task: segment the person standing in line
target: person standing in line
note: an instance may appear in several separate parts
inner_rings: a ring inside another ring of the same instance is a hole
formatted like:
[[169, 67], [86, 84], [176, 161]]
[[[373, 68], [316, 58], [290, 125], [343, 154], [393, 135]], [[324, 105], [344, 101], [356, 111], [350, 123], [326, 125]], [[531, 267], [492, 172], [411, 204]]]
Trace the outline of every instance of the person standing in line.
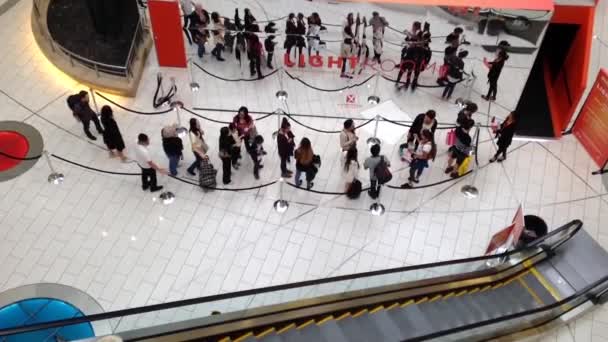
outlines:
[[293, 174], [293, 172], [287, 168], [290, 158], [294, 153], [295, 141], [295, 137], [291, 130], [291, 126], [287, 119], [283, 118], [279, 131], [277, 135], [277, 142], [278, 152], [280, 159], [281, 176], [285, 178], [290, 178]]
[[271, 34], [265, 39], [264, 44], [264, 45], [267, 55], [266, 66], [270, 69], [274, 68], [272, 64], [273, 59], [274, 55], [274, 50], [277, 43], [274, 41], [275, 35]]
[[418, 148], [422, 132], [426, 130], [430, 131], [434, 135], [437, 128], [438, 123], [436, 119], [436, 112], [433, 110], [429, 110], [425, 113], [422, 113], [417, 115], [412, 124], [408, 132], [407, 137], [407, 143], [400, 145], [400, 154], [403, 154], [404, 149], [408, 149], [414, 151]]
[[466, 158], [470, 156], [472, 149], [472, 139], [469, 132], [474, 125], [473, 120], [467, 120], [460, 126], [455, 129], [456, 141], [454, 145], [449, 148], [448, 161], [448, 166], [445, 171], [446, 174], [450, 174], [451, 178], [456, 178], [459, 176], [458, 171], [459, 168]]
[[450, 44], [444, 50], [443, 63], [439, 70], [439, 76], [436, 82], [440, 85], [445, 85], [447, 82], [447, 75], [449, 71], [449, 62], [453, 57], [451, 56], [456, 56], [458, 49], [459, 44], [458, 40], [452, 40]]
[[354, 18], [353, 13], [349, 13], [342, 27], [342, 36], [343, 40], [341, 45], [341, 49], [340, 56], [342, 60], [341, 74], [340, 77], [345, 78], [354, 78], [346, 72], [348, 58], [352, 55], [353, 51], [353, 47], [355, 36], [353, 30]]
[[[254, 33], [247, 33], [248, 54], [250, 65], [250, 73], [251, 77], [255, 77], [257, 71], [257, 78], [262, 80], [263, 76], [261, 70], [261, 63], [263, 48], [264, 48], [260, 41], [259, 37]], [[259, 30], [256, 24], [251, 27]]]
[[127, 160], [127, 158], [123, 153], [125, 146], [121, 133], [117, 124], [113, 116], [113, 112], [110, 106], [104, 105], [101, 110], [101, 122], [105, 128], [103, 134], [103, 140], [107, 147], [110, 151], [109, 153], [111, 158], [118, 156], [123, 162]]
[[231, 160], [233, 168], [237, 171], [240, 166], [240, 162], [238, 161], [242, 158], [241, 151], [241, 147], [243, 139], [240, 136], [235, 124], [234, 123], [230, 123], [228, 127], [229, 127], [230, 133], [235, 141], [236, 142], [231, 152]]
[[249, 8], [245, 8], [244, 11], [244, 20], [245, 26], [246, 28], [250, 26], [255, 24], [257, 21], [256, 19], [251, 12]]
[[489, 62], [484, 57], [484, 64], [489, 67], [488, 78], [489, 87], [487, 95], [480, 96], [485, 100], [490, 101], [495, 101], [497, 93], [497, 83], [500, 76], [502, 70], [506, 61], [509, 57], [506, 52], [503, 48], [499, 48], [498, 51], [497, 56], [493, 61]]
[[297, 24], [296, 19], [294, 13], [289, 13], [288, 18], [286, 22], [286, 26], [285, 33], [286, 37], [284, 43], [284, 47], [286, 50], [286, 58], [287, 62], [291, 65], [292, 63], [290, 59], [291, 57], [291, 49], [297, 44], [297, 40], [296, 36], [297, 32]]
[[306, 38], [305, 40], [306, 32], [306, 25], [304, 21], [304, 16], [302, 13], [298, 13], [297, 17], [296, 26], [296, 46], [298, 49], [298, 59], [297, 57], [299, 67], [305, 67], [303, 56], [303, 50], [306, 46]]
[[222, 178], [224, 186], [231, 183], [231, 152], [236, 142], [230, 133], [229, 128], [227, 127], [222, 127], [220, 131], [219, 144], [219, 156], [222, 162], [222, 167], [223, 173]]
[[167, 174], [166, 170], [160, 167], [151, 159], [148, 148], [149, 144], [149, 139], [146, 134], [140, 133], [138, 136], [138, 144], [135, 150], [135, 158], [136, 162], [141, 169], [142, 186], [142, 190], [147, 191], [149, 188], [152, 193], [163, 189], [163, 186], [157, 186], [157, 180], [156, 171], [162, 174]]
[[516, 126], [516, 117], [515, 112], [511, 112], [500, 126], [500, 128], [496, 131], [496, 135], [498, 139], [497, 143], [498, 149], [496, 153], [490, 160], [491, 163], [496, 161], [501, 162], [506, 160], [508, 147], [511, 145], [514, 134], [515, 136]]
[[254, 170], [253, 168], [254, 178], [259, 181], [259, 170], [263, 168], [262, 161], [265, 153], [263, 147], [264, 140], [261, 135], [257, 135], [253, 140], [249, 152], [251, 157], [254, 164]]
[[358, 138], [355, 132], [355, 125], [352, 119], [345, 120], [343, 125], [343, 129], [339, 136], [340, 147], [342, 152], [345, 153], [351, 149], [356, 147], [357, 142]]
[[92, 120], [99, 134], [104, 134], [104, 130], [101, 124], [97, 115], [91, 108], [89, 102], [89, 93], [83, 90], [78, 93], [79, 100], [73, 106], [73, 114], [83, 125], [83, 129], [85, 134], [89, 139], [94, 140], [98, 139], [90, 133], [90, 123]]
[[454, 90], [456, 84], [462, 80], [465, 73], [464, 70], [464, 63], [463, 59], [468, 56], [468, 51], [460, 51], [456, 56], [452, 56], [448, 61], [448, 66], [447, 81], [442, 94], [442, 98], [446, 100], [450, 99]]
[[178, 175], [177, 169], [180, 159], [183, 159], [183, 144], [181, 138], [178, 137], [177, 132], [177, 124], [171, 124], [173, 125], [166, 126], [162, 128], [161, 133], [163, 148], [166, 155], [169, 160], [169, 174], [174, 177]]
[[424, 169], [429, 167], [429, 160], [434, 160], [437, 152], [437, 147], [435, 142], [433, 133], [429, 130], [424, 129], [421, 133], [419, 143], [415, 153], [412, 156], [412, 161], [410, 164], [410, 168], [408, 182], [401, 185], [401, 188], [412, 188], [412, 183], [419, 183], [419, 179]]
[[311, 189], [314, 185], [313, 181], [315, 177], [318, 170], [314, 164], [314, 153], [311, 144], [310, 140], [307, 138], [303, 138], [300, 143], [299, 147], [295, 151], [296, 168], [295, 179], [295, 183], [297, 187], [300, 187], [302, 183], [301, 176], [302, 173], [305, 173], [305, 177], [307, 185], [306, 189]]
[[237, 115], [235, 115], [233, 119], [233, 123], [236, 127], [240, 138], [244, 143], [247, 151], [249, 150], [251, 143], [252, 136], [252, 132], [255, 132], [255, 124], [253, 119], [250, 115], [246, 106], [241, 106], [238, 111]]
[[202, 158], [206, 155], [209, 148], [205, 141], [203, 137], [204, 133], [201, 129], [199, 121], [195, 118], [191, 118], [189, 122], [190, 127], [189, 132], [189, 136], [191, 143], [192, 151], [196, 160], [188, 167], [187, 171], [190, 175], [194, 176], [195, 174], [194, 170], [200, 169], [200, 165]]
[[477, 112], [478, 108], [477, 104], [473, 102], [469, 101], [466, 101], [464, 106], [465, 107], [460, 110], [458, 114], [456, 124], [461, 125], [466, 122], [471, 121], [473, 121], [472, 122], [474, 126], [475, 122], [472, 116]]
[[371, 156], [367, 158], [364, 162], [364, 169], [369, 169], [370, 175], [370, 189], [368, 193], [370, 197], [374, 199], [378, 197], [380, 192], [381, 186], [378, 181], [376, 173], [376, 169], [383, 160], [389, 168], [390, 167], [390, 163], [388, 159], [384, 155], [380, 155], [380, 145], [374, 144], [370, 149]]
[[189, 26], [189, 30], [193, 40], [198, 46], [197, 53], [198, 57], [202, 59], [205, 53], [205, 45], [208, 39], [209, 33], [207, 29], [210, 20], [209, 13], [199, 4], [195, 4], [195, 10], [188, 17]]
[[215, 56], [218, 61], [225, 61], [221, 54], [224, 49], [225, 42], [224, 38], [225, 30], [224, 21], [217, 12], [212, 12], [211, 19], [213, 24], [213, 28], [212, 33], [213, 33], [214, 41], [216, 45], [211, 52], [212, 55]]
[[322, 24], [320, 16], [317, 12], [313, 12], [311, 16], [308, 17], [308, 31], [307, 35], [308, 39], [308, 54], [309, 58], [311, 57], [313, 50], [317, 56], [320, 54], [320, 33]]
[[349, 192], [354, 181], [358, 179], [359, 169], [360, 171], [360, 166], [358, 160], [358, 150], [354, 147], [347, 151], [345, 165], [344, 164], [345, 182], [345, 192]]
[[372, 60], [381, 63], [381, 56], [383, 52], [383, 41], [385, 29], [389, 24], [385, 18], [380, 16], [378, 12], [374, 11], [370, 20], [369, 25], [372, 26], [372, 40], [374, 51], [374, 56]]
[[[425, 56], [425, 52], [422, 40], [422, 34], [420, 33], [410, 40], [408, 46], [403, 48], [401, 55], [401, 65], [395, 85], [406, 90], [408, 89], [411, 83], [413, 92], [417, 86], [420, 72], [424, 66], [423, 63]], [[407, 72], [406, 81], [402, 88], [400, 86], [400, 81], [406, 70]], [[412, 73], [414, 74], [413, 83], [412, 83], [411, 77]]]

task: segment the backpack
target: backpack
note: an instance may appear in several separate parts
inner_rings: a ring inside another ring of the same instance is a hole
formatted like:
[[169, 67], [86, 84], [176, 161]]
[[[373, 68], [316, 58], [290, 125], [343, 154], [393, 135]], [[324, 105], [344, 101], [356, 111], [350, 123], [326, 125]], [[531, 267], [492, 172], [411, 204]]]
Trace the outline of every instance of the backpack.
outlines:
[[375, 166], [374, 173], [375, 175], [379, 184], [385, 184], [389, 182], [392, 178], [392, 174], [387, 164], [384, 159], [384, 156], [382, 156], [380, 161], [376, 167]]
[[80, 101], [80, 95], [78, 94], [72, 94], [74, 95], [70, 95], [67, 99], [67, 104], [68, 108], [72, 111], [74, 111], [76, 106]]
[[358, 199], [362, 191], [362, 184], [359, 180], [355, 179], [354, 179], [351, 185], [346, 194], [346, 196], [350, 199]]

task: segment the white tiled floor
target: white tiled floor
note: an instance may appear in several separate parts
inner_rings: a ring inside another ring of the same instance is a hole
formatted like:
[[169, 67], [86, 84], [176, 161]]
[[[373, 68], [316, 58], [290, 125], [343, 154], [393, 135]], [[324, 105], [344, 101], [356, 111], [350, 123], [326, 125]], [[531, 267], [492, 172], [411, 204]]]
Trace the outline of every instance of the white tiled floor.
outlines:
[[[502, 166], [486, 162], [495, 150], [487, 130], [481, 130], [479, 153], [481, 166], [474, 181], [482, 195], [476, 200], [464, 201], [459, 189], [472, 178], [414, 191], [384, 190], [381, 200], [389, 212], [381, 217], [371, 217], [367, 209], [372, 202], [365, 196], [354, 202], [339, 196], [313, 194], [285, 187], [285, 195], [292, 205], [283, 216], [272, 211], [272, 202], [279, 197], [278, 185], [239, 193], [218, 191], [204, 194], [193, 186], [165, 178], [160, 181], [178, 196], [173, 206], [162, 206], [148, 193], [141, 193], [138, 177], [99, 174], [55, 160], [56, 167], [67, 176], [65, 183], [57, 188], [46, 184], [47, 167], [41, 162], [25, 175], [0, 185], [0, 290], [37, 282], [54, 282], [74, 286], [94, 296], [106, 311], [288, 282], [480, 255], [484, 250], [491, 235], [509, 222], [518, 204], [523, 203], [528, 213], [541, 215], [553, 229], [576, 217], [585, 221], [585, 228], [603, 245], [608, 247], [608, 199], [600, 177], [589, 174], [597, 168], [573, 136], [546, 144], [514, 142], [509, 158]], [[0, 119], [23, 120], [41, 130], [47, 150], [83, 164], [114, 171], [138, 172], [137, 167], [108, 159], [101, 143], [89, 143], [65, 107], [65, 95], [81, 87], [53, 68], [37, 49], [29, 28], [31, 2], [23, 0], [0, 19], [0, 36], [5, 43], [0, 68]], [[343, 105], [346, 94], [355, 94], [362, 103], [370, 94], [378, 94], [384, 102], [390, 100], [410, 116], [434, 107], [441, 121], [452, 123], [458, 108], [439, 99], [440, 89], [421, 88], [415, 93], [395, 93], [393, 85], [383, 80], [342, 93], [322, 93], [285, 78], [284, 87], [289, 93], [290, 112], [362, 117], [368, 106], [348, 107]], [[276, 76], [257, 82], [222, 82], [194, 69], [193, 75], [202, 90], [194, 95], [187, 90], [189, 74], [184, 70], [162, 69], [163, 74], [176, 77], [185, 106], [233, 109], [246, 104], [251, 110], [272, 111], [281, 105], [273, 96], [280, 86]], [[318, 133], [292, 123], [297, 137], [310, 137], [315, 151], [323, 156], [323, 166], [315, 182], [315, 190], [342, 191], [337, 148], [337, 135]], [[117, 110], [116, 115], [129, 151], [138, 132], [147, 132], [152, 138], [152, 150], [157, 161], [167, 163], [160, 146], [160, 126], [175, 120], [174, 115], [140, 116]], [[551, 333], [546, 340], [585, 341], [608, 339], [606, 308], [599, 308], [568, 327]], [[274, 144], [269, 140], [277, 122], [271, 118], [257, 122], [260, 133], [267, 137], [266, 148], [269, 152], [260, 181], [254, 181], [248, 159], [233, 177], [233, 187], [245, 187], [277, 180], [279, 172]], [[500, 83], [499, 104], [513, 109], [532, 61], [513, 57]], [[136, 99], [112, 98], [129, 107], [149, 110], [158, 67], [152, 53]], [[405, 179], [404, 164], [398, 160], [396, 149], [406, 130], [383, 122], [378, 129], [384, 139], [383, 149], [398, 171], [396, 184]], [[281, 17], [290, 9], [283, 0], [239, 1], [241, 7], [250, 7], [260, 19]], [[345, 85], [333, 71], [294, 71], [309, 83], [325, 88], [337, 88]], [[486, 85], [480, 80], [474, 86], [473, 98], [483, 104], [477, 119], [485, 124], [490, 116], [504, 117], [508, 110], [497, 105], [488, 106], [478, 98]], [[339, 22], [343, 11], [340, 6], [301, 2], [301, 12], [319, 11], [327, 22]], [[206, 58], [201, 65], [212, 72], [229, 78], [242, 77], [231, 55], [223, 65]], [[423, 177], [423, 185], [444, 180], [445, 146], [440, 143], [440, 155]], [[595, 43], [590, 78], [608, 62], [606, 47]], [[341, 119], [300, 118], [305, 124], [327, 130], [339, 130]], [[597, 35], [608, 41], [605, 22], [606, 0], [598, 5]], [[202, 120], [208, 143], [215, 149], [220, 125]], [[480, 48], [470, 47], [472, 58], [466, 64], [484, 75], [480, 60], [484, 55]], [[201, 110], [200, 115], [227, 121], [233, 114]], [[418, 17], [405, 18], [384, 9], [390, 22], [409, 22]], [[449, 25], [432, 24], [435, 35], [450, 31]], [[176, 311], [175, 318], [190, 315], [211, 310], [196, 308], [185, 313]], [[224, 12], [232, 13], [235, 1], [220, 2]], [[362, 142], [373, 133], [370, 126], [360, 130]], [[420, 83], [433, 84], [433, 75], [422, 75]], [[358, 4], [360, 12], [371, 12], [372, 5]], [[390, 119], [404, 119], [397, 113], [381, 113]], [[458, 86], [454, 97], [466, 95], [464, 87]], [[387, 48], [387, 55], [396, 56], [397, 48]], [[211, 152], [213, 164], [220, 166], [215, 152]], [[185, 164], [192, 161], [191, 153], [185, 153]], [[434, 21], [433, 14], [427, 13], [420, 16]], [[437, 140], [443, 142], [445, 131], [441, 131]], [[152, 320], [172, 319], [165, 317], [148, 317]]]

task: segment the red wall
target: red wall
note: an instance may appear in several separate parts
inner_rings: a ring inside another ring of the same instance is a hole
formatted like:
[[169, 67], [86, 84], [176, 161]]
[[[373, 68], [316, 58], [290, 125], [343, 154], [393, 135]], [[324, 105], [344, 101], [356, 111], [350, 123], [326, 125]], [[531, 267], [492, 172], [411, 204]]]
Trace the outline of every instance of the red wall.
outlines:
[[588, 6], [571, 6], [555, 5], [554, 14], [550, 23], [563, 24], [576, 24], [580, 26], [563, 66], [563, 70], [555, 77], [555, 81], [548, 81], [552, 79], [547, 66], [545, 70], [546, 89], [553, 121], [554, 133], [559, 137], [570, 121], [587, 85], [588, 71], [590, 60], [595, 8]]
[[187, 63], [181, 21], [181, 12], [179, 8], [179, 3], [175, 0], [149, 0], [148, 5], [154, 40], [159, 65], [166, 67], [180, 67], [185, 68]]

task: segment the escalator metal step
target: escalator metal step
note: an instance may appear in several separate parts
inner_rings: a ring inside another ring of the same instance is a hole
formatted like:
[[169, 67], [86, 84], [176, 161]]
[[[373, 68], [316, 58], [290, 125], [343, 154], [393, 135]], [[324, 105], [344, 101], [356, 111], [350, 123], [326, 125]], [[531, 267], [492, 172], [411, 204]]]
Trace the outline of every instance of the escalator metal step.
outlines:
[[467, 295], [465, 293], [464, 295], [451, 297], [446, 302], [449, 306], [453, 307], [458, 313], [458, 326], [467, 325], [475, 322], [479, 320], [483, 313], [478, 312], [476, 308], [468, 304], [468, 302], [463, 298]]
[[303, 340], [299, 339], [300, 335], [300, 331], [295, 329], [291, 329], [287, 331], [278, 335], [281, 339], [281, 340], [286, 342], [293, 341], [301, 341]]
[[391, 341], [399, 341], [403, 339], [403, 335], [397, 324], [395, 322], [389, 315], [387, 310], [382, 310], [375, 314], [370, 316], [370, 320], [378, 327], [380, 331], [384, 336], [386, 340]]
[[449, 301], [437, 300], [437, 301], [421, 304], [419, 307], [420, 311], [424, 313], [431, 320], [434, 327], [439, 330], [444, 330], [456, 327], [461, 325], [460, 316], [467, 313], [459, 312], [458, 308], [449, 304]]
[[299, 333], [298, 337], [293, 340], [294, 341], [308, 342], [313, 341], [324, 341], [324, 338], [322, 338], [321, 331], [319, 330], [323, 329], [315, 324], [313, 324], [305, 327], [301, 329], [298, 329]]
[[332, 342], [349, 342], [349, 340], [342, 330], [337, 321], [330, 321], [323, 324], [320, 328], [320, 332], [322, 337], [325, 341]]
[[357, 341], [364, 342], [377, 340], [381, 334], [374, 325], [370, 323], [369, 319], [366, 314], [358, 317], [350, 317], [345, 319], [338, 322], [337, 323], [346, 337], [348, 341]]
[[249, 340], [246, 342], [255, 341], [274, 342], [281, 342], [285, 341], [279, 336], [274, 333], [271, 334], [258, 339]]
[[388, 314], [400, 329], [402, 333], [403, 338], [409, 338], [429, 334], [435, 330], [431, 323], [420, 310], [417, 305], [409, 305], [409, 306], [388, 311]]

